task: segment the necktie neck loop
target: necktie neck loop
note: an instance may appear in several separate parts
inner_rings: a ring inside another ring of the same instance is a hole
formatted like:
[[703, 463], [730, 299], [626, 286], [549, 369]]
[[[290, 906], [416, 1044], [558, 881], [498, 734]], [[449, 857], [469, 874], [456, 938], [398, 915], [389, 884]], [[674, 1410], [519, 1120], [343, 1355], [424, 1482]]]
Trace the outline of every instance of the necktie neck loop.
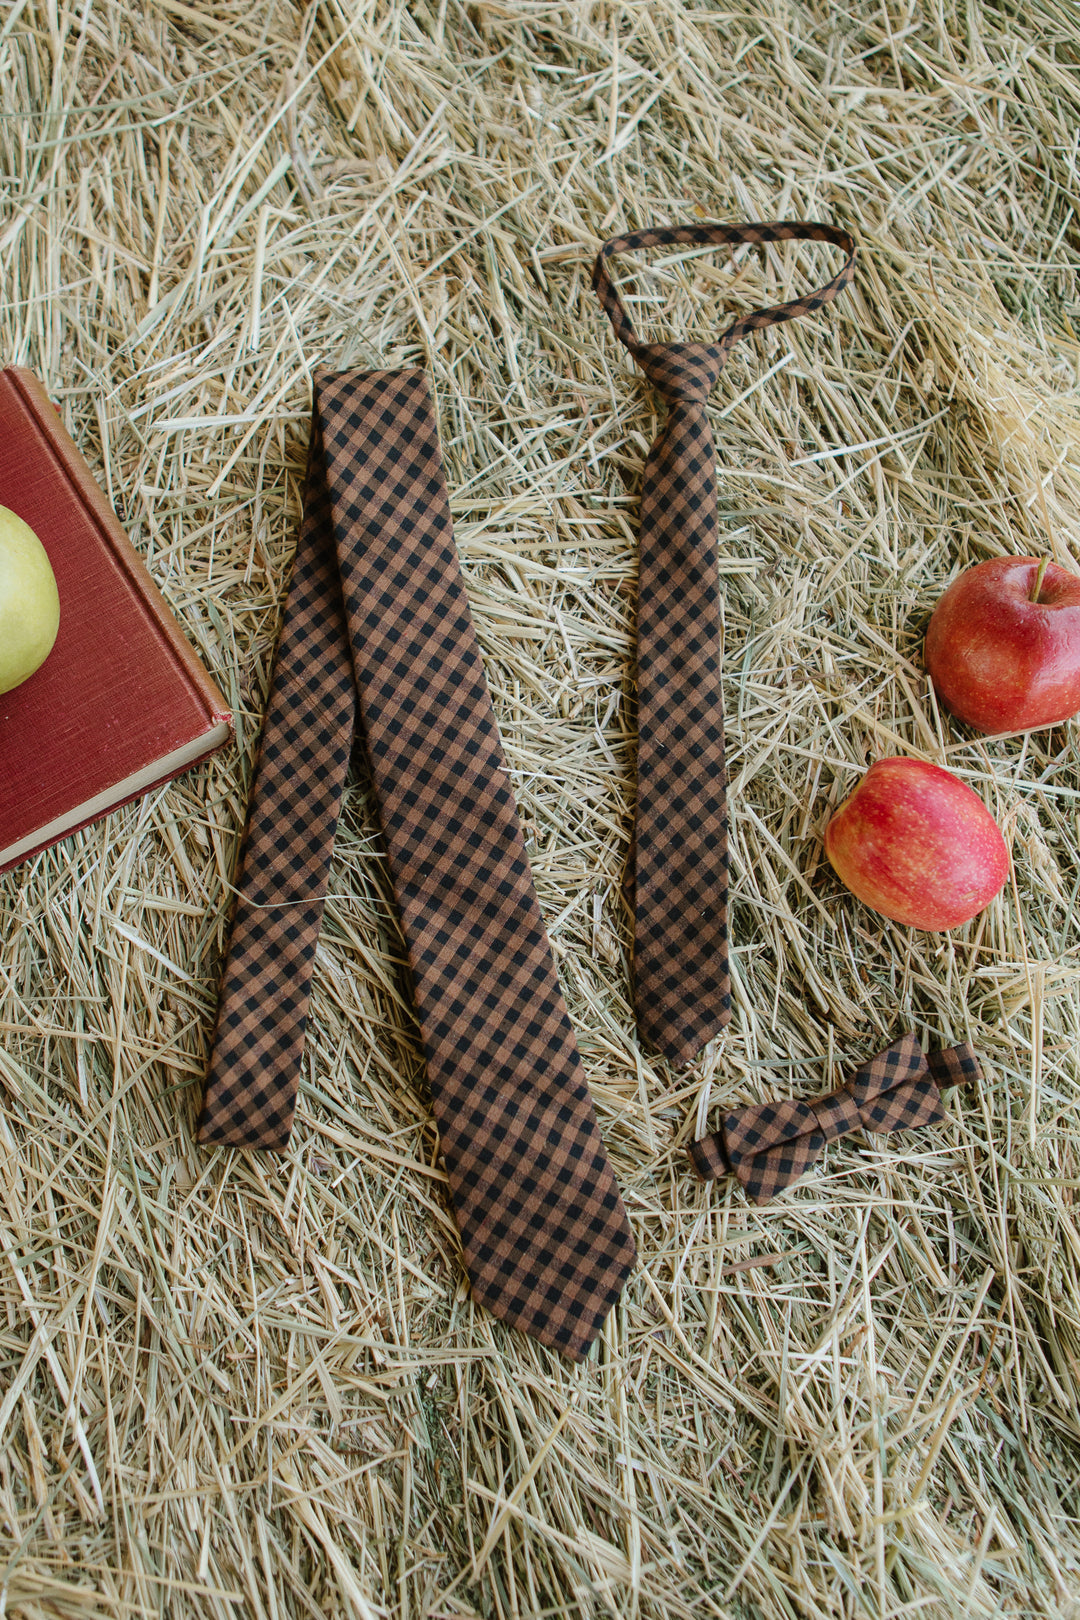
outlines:
[[[659, 391], [669, 399], [705, 399], [713, 386], [730, 348], [743, 336], [758, 329], [809, 314], [832, 301], [853, 280], [856, 250], [852, 236], [842, 229], [817, 221], [777, 221], [731, 225], [719, 224], [691, 224], [638, 231], [610, 239], [600, 249], [593, 268], [593, 288], [616, 333]], [[654, 247], [682, 245], [696, 246], [757, 244], [787, 240], [823, 241], [840, 247], [847, 256], [839, 272], [826, 284], [801, 298], [753, 311], [735, 321], [714, 344], [644, 344], [638, 337], [620, 296], [611, 279], [607, 261], [616, 254]], [[664, 351], [676, 357], [672, 364], [680, 385], [671, 390], [672, 373], [659, 362]], [[715, 363], [715, 374], [704, 392], [699, 392], [700, 380]]]

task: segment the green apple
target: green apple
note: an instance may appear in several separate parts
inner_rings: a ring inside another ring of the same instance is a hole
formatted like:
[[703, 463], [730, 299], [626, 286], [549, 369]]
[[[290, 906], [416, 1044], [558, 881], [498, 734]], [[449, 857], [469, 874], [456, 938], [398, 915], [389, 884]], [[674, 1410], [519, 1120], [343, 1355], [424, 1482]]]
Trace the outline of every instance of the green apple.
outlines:
[[0, 694], [7, 692], [27, 679], [44, 662], [55, 642], [59, 621], [59, 600], [56, 581], [45, 549], [31, 528], [10, 509], [0, 506]]

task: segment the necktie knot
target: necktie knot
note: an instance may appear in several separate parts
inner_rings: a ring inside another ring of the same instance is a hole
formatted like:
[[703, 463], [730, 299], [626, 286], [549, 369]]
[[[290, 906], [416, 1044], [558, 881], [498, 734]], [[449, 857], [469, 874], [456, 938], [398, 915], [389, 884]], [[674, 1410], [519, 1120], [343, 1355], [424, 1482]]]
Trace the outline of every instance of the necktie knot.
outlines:
[[704, 403], [715, 386], [724, 362], [725, 353], [717, 344], [686, 343], [638, 344], [633, 351], [635, 359], [656, 390], [671, 404], [678, 402]]

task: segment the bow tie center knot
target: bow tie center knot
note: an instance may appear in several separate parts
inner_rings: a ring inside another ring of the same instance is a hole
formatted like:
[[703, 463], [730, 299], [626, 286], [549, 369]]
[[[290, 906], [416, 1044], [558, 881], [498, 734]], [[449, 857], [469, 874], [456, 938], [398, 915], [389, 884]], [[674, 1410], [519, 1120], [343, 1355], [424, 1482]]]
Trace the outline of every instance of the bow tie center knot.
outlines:
[[704, 402], [717, 382], [724, 359], [723, 352], [715, 345], [692, 343], [671, 343], [667, 344], [642, 344], [634, 351], [636, 360], [654, 387], [671, 403], [678, 401]]
[[827, 1141], [835, 1140], [860, 1128], [862, 1121], [861, 1111], [851, 1091], [845, 1086], [833, 1093], [809, 1100], [808, 1105], [815, 1115], [815, 1124]]

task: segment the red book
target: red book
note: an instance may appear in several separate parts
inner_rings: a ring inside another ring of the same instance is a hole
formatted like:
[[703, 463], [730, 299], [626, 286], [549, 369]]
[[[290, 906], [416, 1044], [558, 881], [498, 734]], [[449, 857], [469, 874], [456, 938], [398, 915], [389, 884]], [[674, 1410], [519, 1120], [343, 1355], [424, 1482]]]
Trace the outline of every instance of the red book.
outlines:
[[0, 872], [184, 771], [216, 749], [231, 733], [231, 716], [223, 699], [201, 665], [35, 375], [14, 366], [0, 371], [0, 501], [32, 527], [49, 556], [60, 596], [59, 630], [53, 650], [32, 677], [0, 697]]

